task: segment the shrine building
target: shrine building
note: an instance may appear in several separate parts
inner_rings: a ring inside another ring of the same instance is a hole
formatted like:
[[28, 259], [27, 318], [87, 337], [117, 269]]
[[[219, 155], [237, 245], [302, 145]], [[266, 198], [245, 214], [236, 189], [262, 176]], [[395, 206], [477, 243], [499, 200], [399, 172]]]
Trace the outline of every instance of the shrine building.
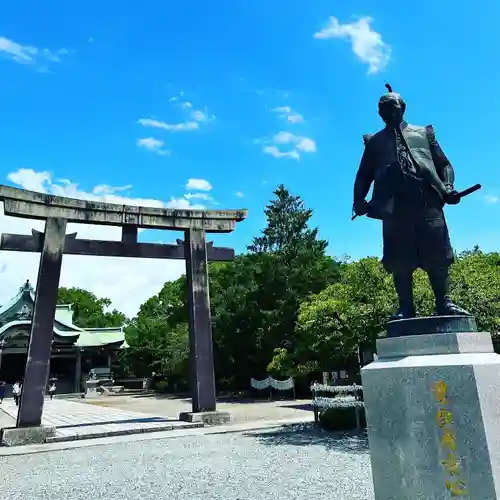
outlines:
[[[50, 361], [50, 378], [56, 378], [57, 393], [82, 393], [83, 382], [87, 377], [90, 370], [94, 368], [112, 368], [113, 361], [118, 351], [127, 347], [123, 327], [109, 328], [80, 328], [73, 324], [73, 315], [71, 304], [57, 305], [53, 330], [52, 350]], [[35, 290], [27, 280], [14, 298], [0, 308], [0, 381], [6, 381], [8, 390], [15, 381], [21, 381], [24, 376], [35, 297]]]

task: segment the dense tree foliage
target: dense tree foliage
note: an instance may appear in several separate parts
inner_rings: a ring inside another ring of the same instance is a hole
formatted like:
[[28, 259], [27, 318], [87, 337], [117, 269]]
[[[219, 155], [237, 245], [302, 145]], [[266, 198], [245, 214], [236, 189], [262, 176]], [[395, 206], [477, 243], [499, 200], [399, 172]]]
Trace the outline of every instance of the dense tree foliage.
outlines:
[[[310, 226], [313, 213], [298, 196], [292, 196], [281, 184], [265, 210], [266, 224], [260, 235], [254, 238], [246, 253], [239, 255], [231, 262], [209, 263], [209, 276], [216, 378], [219, 388], [247, 389], [250, 377], [306, 375], [319, 371], [330, 371], [356, 358], [360, 348], [374, 348], [376, 338], [384, 332], [385, 322], [398, 304], [391, 278], [376, 258], [339, 262], [326, 255], [327, 242], [319, 237], [318, 229]], [[189, 348], [186, 288], [185, 276], [173, 282], [166, 283], [161, 291], [143, 304], [137, 316], [125, 328], [130, 347], [123, 356], [128, 371], [139, 376], [148, 375], [153, 371], [166, 375], [168, 379], [187, 382]], [[481, 329], [497, 335], [500, 331], [500, 253], [484, 253], [476, 248], [458, 255], [451, 271], [453, 299], [474, 314]], [[116, 311], [104, 312], [110, 302], [81, 290], [61, 290], [60, 301], [75, 303], [75, 318], [81, 326], [110, 326], [114, 322], [122, 324], [125, 317]], [[433, 310], [433, 296], [425, 274], [418, 271], [415, 275], [415, 302], [419, 314], [431, 314]]]
[[[301, 301], [309, 295], [319, 292], [339, 278], [339, 264], [325, 254], [327, 243], [319, 239], [317, 230], [309, 227], [312, 211], [306, 208], [301, 198], [292, 196], [282, 185], [275, 192], [275, 197], [265, 210], [267, 224], [260, 236], [254, 239], [246, 254], [237, 256], [233, 262], [209, 263], [209, 276], [214, 344], [215, 370], [220, 387], [232, 387], [247, 388], [250, 376], [264, 376], [277, 347], [292, 348], [295, 344], [295, 324]], [[157, 367], [176, 366], [175, 375], [180, 375], [179, 370], [187, 367], [187, 339], [178, 332], [187, 332], [186, 282], [184, 276], [174, 282], [165, 284], [160, 293], [147, 301], [127, 329], [127, 340], [131, 347], [127, 354], [129, 367], [136, 373]], [[184, 348], [172, 349], [180, 341]]]
[[92, 293], [86, 290], [78, 288], [65, 288], [63, 287], [59, 289], [58, 298], [58, 304], [71, 304], [73, 311], [73, 323], [81, 328], [119, 327], [124, 325], [127, 321], [126, 316], [115, 309], [108, 311], [112, 301], [108, 298], [98, 298]]
[[[302, 303], [296, 327], [299, 343], [295, 351], [279, 351], [273, 363], [277, 368], [290, 374], [307, 373], [316, 370], [329, 370], [333, 361], [357, 354], [359, 346], [370, 346], [374, 348], [376, 338], [384, 332], [384, 324], [398, 303], [390, 276], [385, 273], [377, 259], [367, 258], [359, 261], [343, 264], [340, 281], [328, 287], [318, 294], [311, 296]], [[485, 254], [477, 248], [459, 255], [451, 269], [451, 295], [454, 300], [474, 314], [480, 330], [489, 331], [495, 336], [500, 332], [500, 253]], [[417, 312], [422, 315], [433, 314], [433, 296], [425, 273], [417, 271], [414, 280], [414, 293]]]
[[275, 197], [265, 209], [267, 223], [260, 236], [256, 237], [248, 248], [248, 253], [240, 256], [233, 262], [211, 266], [211, 289], [217, 373], [227, 385], [247, 388], [249, 377], [266, 376], [266, 370], [276, 350], [280, 348], [293, 349], [296, 343], [295, 325], [301, 301], [309, 295], [317, 293], [339, 278], [339, 264], [325, 254], [327, 242], [318, 238], [318, 230], [309, 226], [312, 210], [307, 209], [300, 198], [291, 195], [282, 185], [274, 193]]
[[141, 307], [137, 316], [131, 320], [126, 329], [126, 339], [130, 347], [122, 355], [122, 360], [128, 372], [139, 376], [149, 375], [153, 372], [167, 374], [171, 377], [187, 380], [188, 375], [187, 366], [189, 350], [187, 318], [186, 289], [186, 279], [182, 278], [173, 282], [166, 283], [160, 292], [146, 301]]

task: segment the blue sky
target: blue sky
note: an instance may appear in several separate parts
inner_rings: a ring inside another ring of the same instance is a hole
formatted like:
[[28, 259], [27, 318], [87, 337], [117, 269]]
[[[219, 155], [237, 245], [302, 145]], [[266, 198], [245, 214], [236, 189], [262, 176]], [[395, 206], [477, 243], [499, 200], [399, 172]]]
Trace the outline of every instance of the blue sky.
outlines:
[[[495, 61], [499, 39], [500, 3], [487, 0], [480, 5], [445, 2], [353, 2], [248, 0], [164, 2], [36, 2], [31, 0], [3, 5], [0, 21], [0, 94], [2, 125], [0, 144], [0, 178], [2, 182], [69, 195], [160, 204], [182, 207], [200, 203], [207, 208], [249, 208], [249, 218], [232, 234], [214, 238], [218, 244], [242, 249], [263, 225], [263, 209], [277, 184], [283, 183], [315, 210], [314, 220], [334, 255], [381, 255], [380, 223], [364, 219], [351, 222], [352, 184], [362, 151], [362, 135], [381, 128], [376, 105], [387, 81], [407, 99], [407, 121], [418, 125], [434, 124], [439, 141], [455, 167], [459, 190], [479, 181], [484, 189], [447, 211], [453, 245], [459, 250], [478, 244], [486, 250], [499, 250], [500, 178], [498, 171], [495, 121], [500, 114], [500, 94], [494, 89], [500, 70]], [[159, 234], [150, 234], [146, 239], [159, 239]]]

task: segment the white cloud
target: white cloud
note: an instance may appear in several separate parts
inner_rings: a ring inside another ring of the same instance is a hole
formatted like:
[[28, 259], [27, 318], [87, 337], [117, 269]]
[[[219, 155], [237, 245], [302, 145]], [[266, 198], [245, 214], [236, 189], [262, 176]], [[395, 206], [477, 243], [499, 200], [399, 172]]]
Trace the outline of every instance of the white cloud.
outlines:
[[236, 196], [241, 198], [244, 197], [244, 193], [240, 191], [237, 191], [235, 194]]
[[207, 121], [207, 117], [205, 113], [199, 110], [194, 110], [191, 115], [194, 120], [198, 122], [202, 122]]
[[57, 63], [61, 62], [61, 57], [68, 55], [69, 51], [63, 48], [53, 51], [45, 48], [43, 49], [28, 45], [23, 45], [13, 41], [5, 37], [0, 37], [0, 53], [20, 64], [34, 64], [51, 62], [52, 63]]
[[170, 124], [160, 121], [153, 119], [139, 119], [138, 122], [141, 125], [145, 127], [150, 127], [162, 129], [169, 131], [175, 132], [184, 131], [190, 131], [195, 130], [199, 128], [199, 124], [195, 121], [190, 121], [174, 124]]
[[204, 179], [194, 178], [190, 178], [187, 183], [185, 187], [188, 191], [189, 190], [210, 191], [212, 189], [212, 185], [208, 181]]
[[[286, 131], [281, 131], [272, 138], [273, 145], [268, 145], [263, 148], [263, 152], [271, 155], [276, 158], [286, 158], [298, 160], [300, 159], [300, 153], [312, 153], [316, 152], [316, 142], [310, 138], [303, 136], [298, 136]], [[291, 146], [292, 149], [284, 151], [277, 146]]]
[[188, 193], [184, 195], [185, 198], [189, 200], [192, 199], [198, 199], [210, 201], [214, 199], [209, 195], [205, 193]]
[[181, 209], [204, 210], [206, 209], [206, 206], [202, 204], [192, 204], [185, 198], [172, 198], [164, 205], [168, 208]]
[[162, 149], [164, 145], [164, 141], [150, 137], [148, 138], [142, 138], [137, 140], [137, 146], [145, 149], [149, 151], [154, 152], [159, 155], [162, 156], [168, 155], [170, 153], [166, 150]]
[[[169, 98], [169, 102], [175, 102], [177, 106], [180, 106], [186, 118], [184, 121], [177, 123], [169, 123], [152, 118], [142, 118], [138, 120], [138, 123], [144, 127], [150, 127], [165, 130], [171, 132], [185, 132], [198, 130], [201, 124], [215, 119], [215, 115], [210, 115], [210, 119], [206, 110], [204, 111], [193, 109], [193, 104], [190, 102], [181, 100], [177, 95], [173, 97]], [[185, 94], [181, 91], [180, 95], [181, 97]]]
[[[15, 184], [19, 185], [28, 190], [42, 192], [46, 192], [46, 183], [50, 181], [52, 176], [48, 171], [36, 172], [30, 169], [21, 168], [17, 171], [8, 174], [7, 179]], [[63, 181], [63, 183], [67, 183], [69, 181]]]
[[271, 111], [278, 113], [280, 117], [286, 119], [291, 123], [298, 123], [303, 122], [303, 116], [300, 114], [296, 112], [289, 106], [282, 106], [280, 107], [275, 108]]
[[494, 204], [499, 203], [500, 201], [500, 197], [495, 195], [485, 195], [484, 198], [485, 199], [487, 203]]
[[274, 142], [278, 144], [293, 144], [297, 150], [304, 152], [316, 152], [316, 145], [315, 141], [307, 137], [301, 136], [297, 136], [289, 132], [282, 132], [277, 133], [274, 138]]
[[[163, 260], [76, 256], [64, 256], [60, 286], [79, 287], [89, 290], [100, 297], [109, 297], [112, 301], [112, 306], [131, 316], [135, 315], [140, 305], [153, 295], [159, 292], [165, 282], [176, 279], [185, 272], [185, 265], [183, 260]], [[122, 196], [118, 193], [132, 186], [113, 187], [105, 184], [98, 185], [88, 191], [84, 191], [76, 184], [69, 181], [54, 181], [50, 172], [39, 172], [29, 169], [21, 169], [8, 175], [10, 181], [24, 188], [57, 195], [90, 200], [139, 206], [203, 209], [203, 205], [191, 205], [186, 198], [172, 198], [166, 203], [160, 200], [129, 197]], [[20, 286], [27, 278], [36, 283], [39, 258], [37, 254], [10, 252], [0, 252], [0, 277], [2, 284], [0, 291], [0, 303], [4, 303], [15, 294]], [[78, 232], [77, 238], [109, 240], [121, 240], [121, 232], [119, 228], [84, 224], [68, 224], [67, 233]], [[0, 233], [31, 234], [31, 228], [43, 231], [43, 224], [39, 221], [4, 216], [3, 209], [0, 213]], [[165, 241], [173, 243], [177, 235], [165, 231]]]
[[314, 38], [321, 39], [331, 39], [333, 38], [350, 40], [353, 52], [361, 62], [368, 64], [368, 74], [374, 74], [379, 72], [385, 68], [388, 64], [391, 56], [391, 47], [383, 41], [380, 33], [372, 30], [370, 24], [373, 20], [369, 17], [360, 18], [357, 22], [341, 24], [336, 17], [331, 16], [327, 27], [314, 34]]
[[290, 151], [285, 152], [281, 152], [276, 146], [267, 146], [263, 148], [263, 152], [267, 154], [269, 154], [276, 158], [288, 158], [298, 160], [300, 159], [300, 154], [294, 149]]
[[[127, 185], [119, 187], [115, 187], [105, 184], [101, 184], [103, 185], [98, 185], [94, 187], [92, 192], [94, 195], [98, 195], [111, 194], [118, 192], [122, 192], [128, 190], [132, 188], [132, 185]], [[71, 182], [66, 180], [67, 181], [62, 181], [67, 184]]]

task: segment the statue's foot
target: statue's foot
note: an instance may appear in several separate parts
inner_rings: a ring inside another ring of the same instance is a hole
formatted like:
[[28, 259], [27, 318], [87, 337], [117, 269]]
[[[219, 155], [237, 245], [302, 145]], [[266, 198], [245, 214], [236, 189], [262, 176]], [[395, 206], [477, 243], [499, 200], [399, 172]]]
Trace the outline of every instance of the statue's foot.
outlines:
[[441, 306], [436, 308], [435, 315], [440, 316], [444, 316], [451, 315], [449, 316], [459, 315], [468, 316], [472, 316], [472, 314], [451, 301], [452, 300], [446, 300]]
[[415, 310], [413, 309], [401, 307], [391, 316], [391, 321], [398, 320], [414, 318], [416, 315]]

